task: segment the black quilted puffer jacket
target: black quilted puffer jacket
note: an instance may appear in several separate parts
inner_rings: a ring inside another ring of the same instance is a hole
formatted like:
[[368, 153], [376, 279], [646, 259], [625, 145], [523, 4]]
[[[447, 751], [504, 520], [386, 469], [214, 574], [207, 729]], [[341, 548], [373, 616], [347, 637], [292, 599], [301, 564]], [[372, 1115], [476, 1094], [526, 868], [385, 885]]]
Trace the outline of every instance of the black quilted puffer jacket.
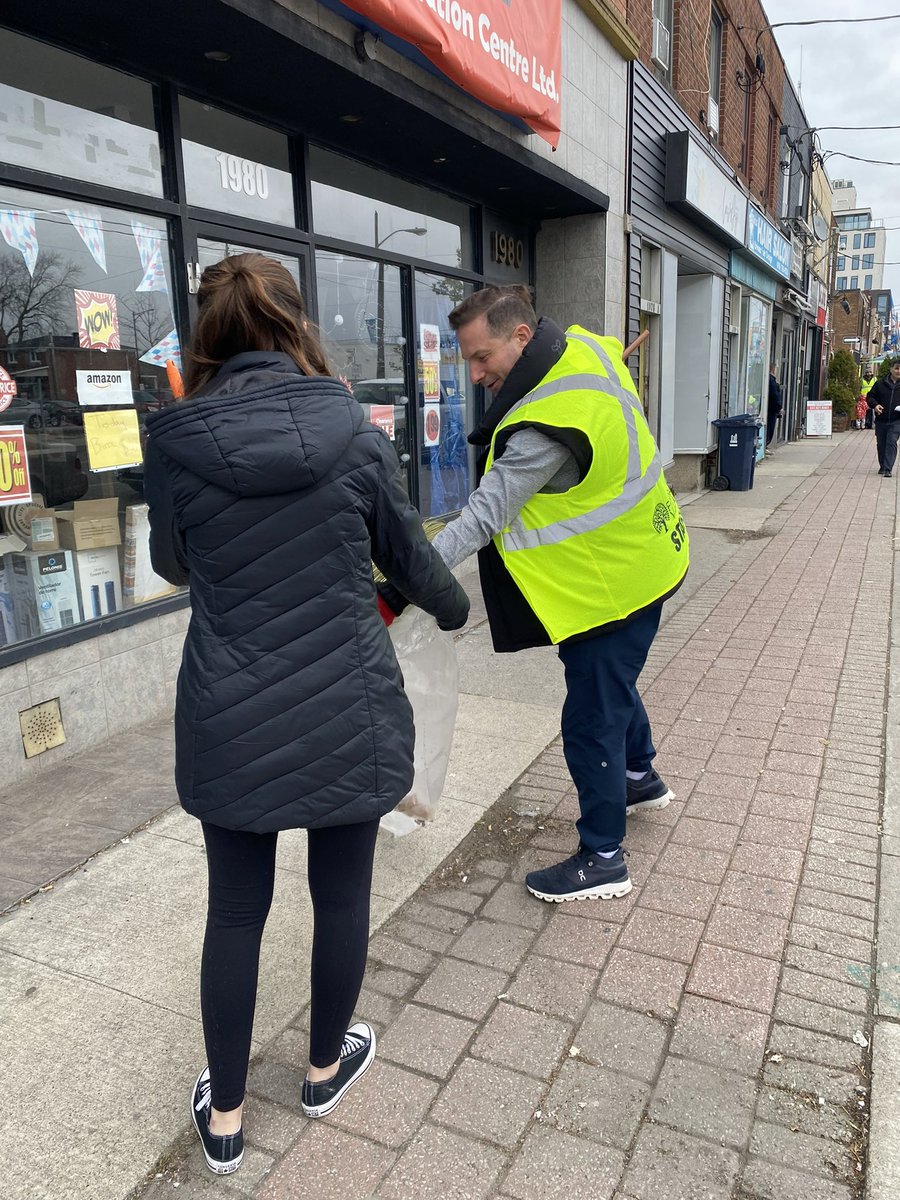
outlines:
[[176, 692], [176, 784], [183, 808], [205, 821], [228, 828], [259, 832], [354, 823], [374, 819], [393, 809], [412, 783], [413, 721], [390, 640], [377, 608], [371, 561], [411, 600], [451, 629], [465, 624], [468, 597], [429, 544], [402, 487], [398, 460], [387, 437], [364, 420], [360, 406], [337, 379], [304, 376], [288, 355], [261, 351], [231, 358], [200, 395], [149, 418], [145, 473], [154, 570], [172, 582], [190, 585], [192, 613]]

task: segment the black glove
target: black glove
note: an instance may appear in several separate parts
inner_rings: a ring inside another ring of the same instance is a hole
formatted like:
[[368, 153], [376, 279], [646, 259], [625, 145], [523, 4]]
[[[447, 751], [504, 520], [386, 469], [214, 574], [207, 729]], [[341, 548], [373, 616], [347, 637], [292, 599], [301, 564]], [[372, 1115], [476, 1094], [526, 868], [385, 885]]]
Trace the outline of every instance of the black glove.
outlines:
[[376, 582], [376, 587], [379, 599], [395, 616], [400, 616], [410, 603], [401, 592], [388, 582]]

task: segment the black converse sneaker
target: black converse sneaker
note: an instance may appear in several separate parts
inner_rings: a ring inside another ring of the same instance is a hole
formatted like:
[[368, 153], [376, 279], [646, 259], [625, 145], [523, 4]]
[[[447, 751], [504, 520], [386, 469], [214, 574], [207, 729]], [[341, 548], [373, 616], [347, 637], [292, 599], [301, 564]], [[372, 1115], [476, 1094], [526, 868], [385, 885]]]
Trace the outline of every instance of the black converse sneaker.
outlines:
[[240, 1129], [233, 1135], [217, 1136], [210, 1131], [209, 1124], [211, 1105], [211, 1087], [208, 1067], [203, 1070], [198, 1078], [193, 1091], [191, 1106], [191, 1113], [194, 1126], [200, 1138], [207, 1164], [210, 1170], [221, 1175], [233, 1173], [240, 1166], [243, 1156], [243, 1135]]
[[337, 1106], [348, 1089], [364, 1075], [374, 1059], [376, 1047], [375, 1031], [365, 1022], [358, 1022], [347, 1031], [341, 1048], [338, 1067], [334, 1076], [329, 1080], [313, 1083], [306, 1079], [303, 1085], [301, 1102], [305, 1115], [312, 1118], [324, 1117]]
[[632, 886], [621, 848], [610, 858], [603, 858], [580, 845], [575, 855], [565, 861], [542, 870], [530, 872], [525, 879], [526, 886], [531, 893], [541, 899], [550, 902], [560, 902], [572, 900], [621, 897], [631, 892]]
[[641, 779], [637, 780], [626, 778], [626, 814], [636, 811], [649, 811], [666, 807], [674, 797], [674, 793], [654, 770], [650, 769]]

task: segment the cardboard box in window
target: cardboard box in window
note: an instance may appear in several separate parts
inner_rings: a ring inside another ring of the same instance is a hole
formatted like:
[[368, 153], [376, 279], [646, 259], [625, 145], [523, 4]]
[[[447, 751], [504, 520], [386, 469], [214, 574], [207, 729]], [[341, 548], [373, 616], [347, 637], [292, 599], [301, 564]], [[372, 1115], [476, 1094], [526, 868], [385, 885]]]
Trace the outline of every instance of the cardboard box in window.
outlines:
[[60, 547], [69, 550], [79, 550], [114, 546], [121, 543], [121, 537], [118, 513], [118, 499], [114, 497], [95, 500], [76, 501], [71, 510], [55, 510], [54, 514], [57, 522]]
[[122, 608], [122, 594], [118, 547], [111, 546], [95, 549], [86, 549], [73, 552], [83, 615], [86, 621], [109, 615]]
[[177, 591], [176, 587], [155, 573], [150, 559], [149, 542], [150, 529], [147, 504], [127, 506], [125, 514], [126, 534], [125, 538], [123, 576], [123, 598], [126, 606], [138, 605], [173, 594]]
[[82, 620], [74, 558], [71, 552], [62, 550], [48, 553], [29, 552], [10, 555], [13, 606], [16, 629], [20, 638], [29, 638], [73, 626]]
[[60, 549], [58, 525], [55, 511], [36, 507], [25, 512], [25, 523], [29, 531], [29, 545], [30, 549], [44, 553]]

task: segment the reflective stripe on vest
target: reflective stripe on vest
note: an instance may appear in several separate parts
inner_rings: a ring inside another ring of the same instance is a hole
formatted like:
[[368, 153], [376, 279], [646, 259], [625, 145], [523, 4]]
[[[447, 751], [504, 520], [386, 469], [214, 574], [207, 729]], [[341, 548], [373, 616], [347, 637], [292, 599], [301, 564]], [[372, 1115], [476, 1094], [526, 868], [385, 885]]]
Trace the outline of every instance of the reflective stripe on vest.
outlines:
[[642, 475], [635, 407], [637, 397], [622, 384], [605, 349], [591, 336], [568, 333], [567, 338], [582, 342], [595, 353], [606, 374], [577, 374], [566, 376], [536, 388], [514, 405], [507, 417], [518, 408], [565, 392], [578, 390], [599, 392], [618, 400], [621, 406], [628, 436], [628, 457], [625, 482], [619, 495], [587, 513], [550, 524], [539, 529], [526, 529], [520, 517], [515, 517], [508, 530], [501, 535], [504, 549], [512, 552], [561, 542], [569, 538], [601, 527], [633, 508], [656, 486], [662, 474], [661, 460], [657, 452]]
[[571, 537], [597, 529], [622, 515], [638, 504], [658, 483], [662, 474], [661, 460], [657, 454], [649, 465], [644, 476], [626, 483], [619, 495], [590, 512], [550, 524], [540, 529], [527, 530], [518, 516], [512, 523], [509, 532], [502, 535], [504, 549], [511, 551], [530, 549], [543, 545], [557, 544]]

